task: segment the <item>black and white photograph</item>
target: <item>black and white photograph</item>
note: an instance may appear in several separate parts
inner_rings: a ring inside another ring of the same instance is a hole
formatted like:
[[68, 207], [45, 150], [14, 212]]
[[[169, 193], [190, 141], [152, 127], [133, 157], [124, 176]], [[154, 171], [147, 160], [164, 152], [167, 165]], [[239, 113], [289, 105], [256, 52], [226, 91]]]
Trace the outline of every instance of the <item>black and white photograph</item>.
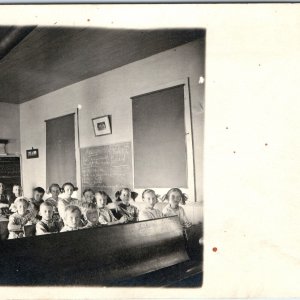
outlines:
[[300, 8], [299, 4], [120, 4], [0, 5], [0, 294], [3, 299], [92, 299], [124, 300], [247, 298], [296, 298], [300, 296], [299, 184], [300, 114], [299, 89], [300, 67]]
[[[122, 287], [202, 287], [202, 165], [204, 98], [204, 82], [198, 83], [205, 75], [205, 29], [186, 28], [172, 29], [122, 29], [12, 25], [0, 27], [1, 66], [0, 75], [2, 90], [0, 102], [10, 113], [10, 123], [5, 123], [4, 128], [19, 123], [17, 155], [10, 150], [1, 160], [1, 202], [7, 205], [0, 224], [2, 256], [0, 260], [0, 284], [34, 286], [68, 285]], [[12, 136], [0, 136], [7, 139], [10, 147]], [[25, 150], [27, 159], [21, 159]], [[28, 150], [33, 143], [37, 147]]]
[[98, 124], [97, 122], [97, 127], [99, 131], [105, 130], [106, 129], [106, 125], [105, 122], [99, 122]]

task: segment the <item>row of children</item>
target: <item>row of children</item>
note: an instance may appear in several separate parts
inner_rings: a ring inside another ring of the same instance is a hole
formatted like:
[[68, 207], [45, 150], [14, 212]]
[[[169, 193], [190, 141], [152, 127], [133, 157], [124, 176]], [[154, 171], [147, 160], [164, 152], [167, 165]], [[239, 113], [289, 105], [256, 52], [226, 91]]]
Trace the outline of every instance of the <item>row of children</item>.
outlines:
[[[11, 213], [8, 225], [9, 235], [9, 239], [23, 237], [25, 225], [31, 225], [36, 224], [36, 235], [48, 234], [50, 233], [71, 231], [83, 228], [88, 228], [100, 226], [127, 223], [159, 218], [177, 215], [183, 227], [186, 228], [191, 226], [180, 203], [185, 203], [186, 197], [179, 188], [170, 189], [164, 197], [169, 203], [161, 210], [154, 208], [158, 201], [156, 193], [150, 189], [146, 189], [142, 194], [142, 198], [145, 202], [145, 206], [143, 210], [139, 211], [137, 207], [131, 204], [132, 193], [129, 188], [124, 188], [116, 193], [117, 198], [113, 202], [110, 198], [104, 191], [98, 191], [95, 193], [90, 189], [86, 189], [83, 193], [83, 198], [79, 200], [72, 197], [73, 193], [76, 189], [73, 184], [68, 182], [63, 185], [61, 189], [58, 184], [52, 184], [49, 188], [50, 198], [43, 200], [45, 192], [43, 188], [38, 187], [33, 190], [33, 197], [30, 199], [24, 197], [13, 188], [13, 191], [16, 198], [9, 208]], [[22, 191], [20, 185], [18, 191]]]

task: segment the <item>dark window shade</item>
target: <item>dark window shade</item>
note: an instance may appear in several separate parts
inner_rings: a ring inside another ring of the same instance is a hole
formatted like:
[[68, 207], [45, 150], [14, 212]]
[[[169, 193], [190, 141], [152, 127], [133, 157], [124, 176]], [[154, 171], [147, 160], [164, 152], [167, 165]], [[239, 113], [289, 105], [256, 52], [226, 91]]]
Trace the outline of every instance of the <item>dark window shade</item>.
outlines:
[[152, 187], [156, 188], [187, 187], [187, 161], [185, 132], [184, 109], [184, 86], [178, 86], [135, 97], [132, 98], [133, 118], [133, 134], [134, 156], [134, 188], [140, 188]]
[[75, 149], [75, 137], [74, 114], [73, 114], [49, 120], [46, 121], [46, 181], [48, 186], [52, 183], [57, 183], [61, 185], [65, 182], [71, 182], [76, 186], [76, 172]]

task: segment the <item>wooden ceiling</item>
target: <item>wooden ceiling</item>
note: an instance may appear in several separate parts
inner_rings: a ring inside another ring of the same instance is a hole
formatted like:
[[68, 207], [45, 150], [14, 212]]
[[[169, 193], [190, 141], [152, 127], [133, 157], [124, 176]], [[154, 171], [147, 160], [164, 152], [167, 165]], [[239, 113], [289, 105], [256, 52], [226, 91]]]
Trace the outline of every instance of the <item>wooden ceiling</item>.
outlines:
[[[22, 103], [69, 85], [127, 64], [175, 47], [205, 36], [203, 30], [120, 30], [92, 28], [72, 28], [36, 27], [0, 60], [0, 102], [17, 103]], [[9, 28], [0, 26], [0, 42], [5, 39]]]

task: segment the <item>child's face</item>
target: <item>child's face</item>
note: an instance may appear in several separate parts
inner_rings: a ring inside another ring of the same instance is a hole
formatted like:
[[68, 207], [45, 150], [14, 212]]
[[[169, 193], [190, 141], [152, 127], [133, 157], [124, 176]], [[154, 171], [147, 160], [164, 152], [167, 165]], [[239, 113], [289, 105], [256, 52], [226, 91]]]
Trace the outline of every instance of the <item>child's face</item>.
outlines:
[[120, 199], [122, 200], [123, 204], [128, 205], [129, 203], [130, 197], [130, 193], [128, 191], [124, 190], [123, 189], [120, 195]]
[[33, 196], [34, 200], [39, 201], [43, 198], [44, 194], [45, 193], [41, 193], [37, 191], [34, 191]]
[[68, 212], [65, 217], [65, 224], [70, 227], [72, 228], [76, 228], [79, 227], [80, 221], [80, 213], [77, 211], [73, 212]]
[[0, 194], [3, 194], [5, 187], [3, 183], [0, 183]]
[[53, 208], [50, 206], [45, 206], [43, 205], [40, 209], [40, 215], [41, 215], [43, 220], [48, 221], [52, 220], [53, 214]]
[[154, 207], [157, 202], [157, 199], [155, 194], [151, 192], [148, 192], [144, 194], [144, 199], [146, 202], [146, 206], [152, 208]]
[[19, 215], [23, 216], [25, 215], [28, 208], [28, 205], [22, 202], [21, 202], [17, 204], [17, 211]]
[[107, 202], [107, 201], [106, 197], [98, 193], [96, 193], [95, 198], [96, 196], [97, 207], [100, 208], [106, 207], [105, 206]]
[[85, 192], [84, 196], [85, 200], [89, 203], [92, 203], [94, 199], [94, 195], [93, 192], [89, 191]]
[[74, 191], [72, 186], [68, 185], [67, 184], [64, 188], [64, 191], [67, 196], [71, 197], [73, 193], [73, 191]]
[[51, 193], [53, 198], [57, 198], [59, 196], [60, 192], [59, 188], [55, 186], [51, 188], [50, 193]]
[[14, 193], [16, 197], [20, 197], [22, 194], [22, 190], [21, 186], [17, 186], [19, 185], [13, 187], [13, 193]]
[[175, 192], [171, 192], [169, 196], [169, 202], [171, 207], [174, 208], [178, 208], [179, 206], [179, 204], [181, 200], [181, 194], [177, 191], [173, 191]]
[[96, 224], [98, 223], [98, 219], [99, 219], [97, 210], [91, 210], [86, 213], [87, 220], [91, 222], [92, 224]]

